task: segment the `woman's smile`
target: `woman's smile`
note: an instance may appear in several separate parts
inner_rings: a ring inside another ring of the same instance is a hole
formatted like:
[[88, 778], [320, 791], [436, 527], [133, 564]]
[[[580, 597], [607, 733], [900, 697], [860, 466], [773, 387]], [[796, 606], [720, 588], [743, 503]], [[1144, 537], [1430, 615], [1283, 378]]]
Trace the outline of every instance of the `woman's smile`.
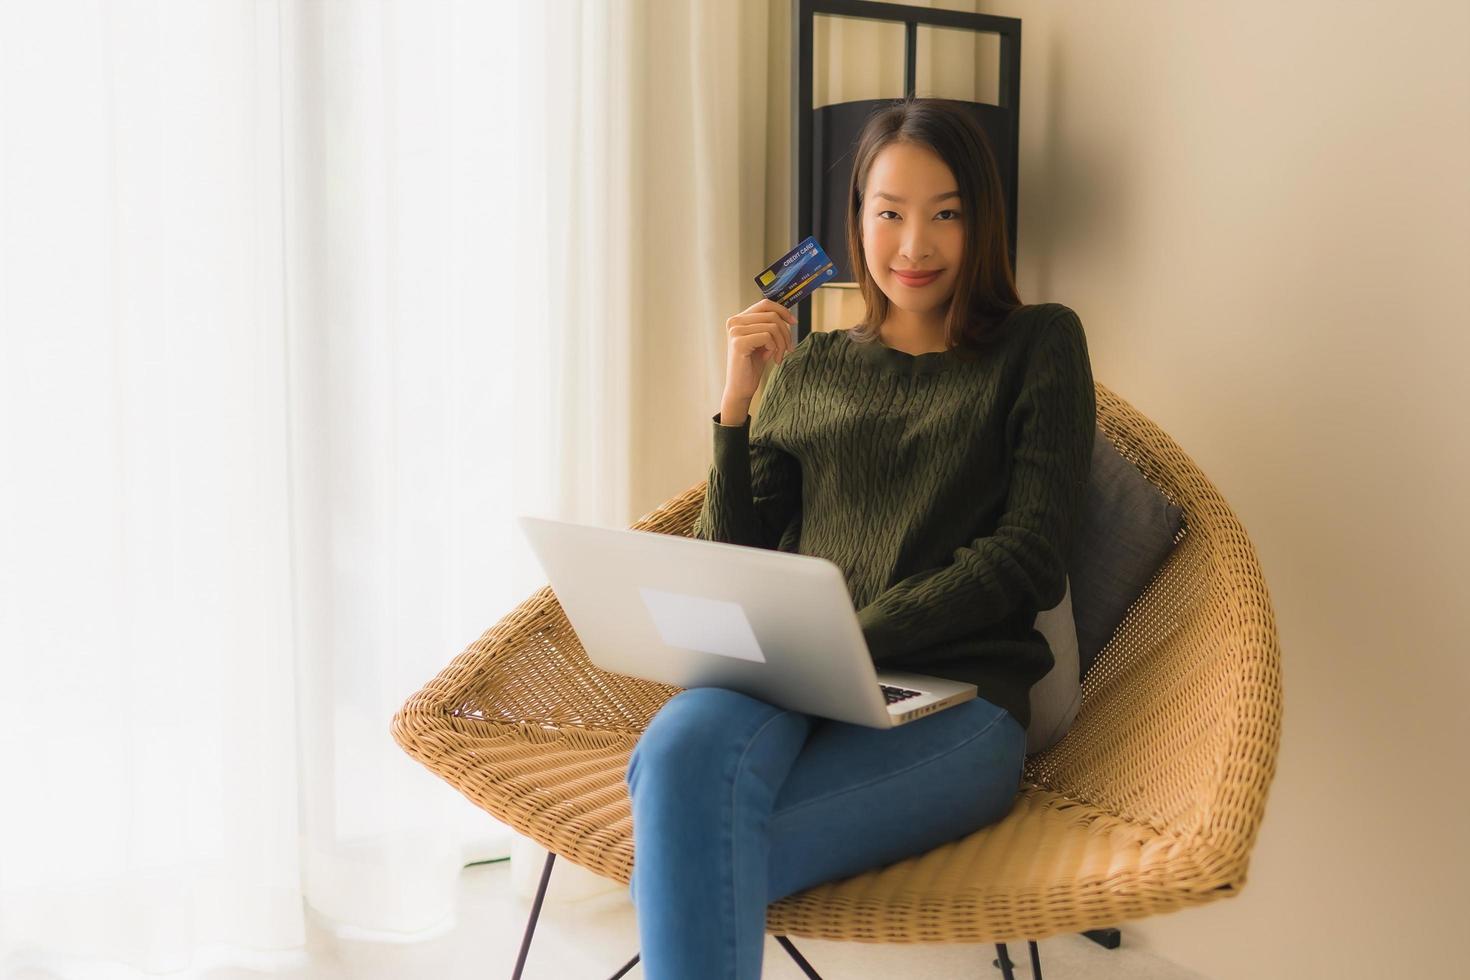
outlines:
[[897, 270], [893, 270], [901, 283], [912, 288], [917, 288], [925, 286], [935, 281], [943, 270], [933, 270], [921, 275], [915, 275]]

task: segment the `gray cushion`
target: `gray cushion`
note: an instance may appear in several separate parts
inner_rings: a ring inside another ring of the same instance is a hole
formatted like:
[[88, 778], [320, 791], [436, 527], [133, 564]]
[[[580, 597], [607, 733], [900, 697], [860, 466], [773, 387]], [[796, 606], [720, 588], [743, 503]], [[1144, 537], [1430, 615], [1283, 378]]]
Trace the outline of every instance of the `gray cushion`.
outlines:
[[1068, 566], [1079, 663], [1079, 677], [1084, 677], [1130, 607], [1141, 594], [1170, 553], [1182, 522], [1183, 512], [1146, 479], [1138, 468], [1119, 453], [1099, 427], [1096, 432], [1088, 489], [1079, 536]]
[[1054, 664], [1051, 670], [1031, 687], [1029, 694], [1031, 720], [1026, 732], [1026, 755], [1048, 749], [1063, 737], [1070, 728], [1080, 707], [1081, 691], [1077, 635], [1074, 619], [1069, 576], [1066, 591], [1058, 605], [1037, 615], [1034, 626], [1047, 639], [1054, 657]]

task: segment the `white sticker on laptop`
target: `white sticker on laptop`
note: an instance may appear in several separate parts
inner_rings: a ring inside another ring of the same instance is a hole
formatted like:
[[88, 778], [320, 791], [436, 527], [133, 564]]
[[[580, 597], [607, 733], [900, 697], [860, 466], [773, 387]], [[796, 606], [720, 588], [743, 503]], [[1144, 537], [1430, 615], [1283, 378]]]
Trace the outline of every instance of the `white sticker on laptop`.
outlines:
[[742, 606], [737, 603], [640, 586], [639, 591], [663, 642], [669, 646], [762, 663], [766, 662]]

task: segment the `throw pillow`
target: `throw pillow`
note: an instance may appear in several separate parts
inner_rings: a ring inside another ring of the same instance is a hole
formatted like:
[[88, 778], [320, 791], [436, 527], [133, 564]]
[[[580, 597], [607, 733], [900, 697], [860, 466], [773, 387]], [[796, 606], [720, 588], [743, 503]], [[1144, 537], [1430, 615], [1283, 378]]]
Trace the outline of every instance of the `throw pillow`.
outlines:
[[1068, 566], [1077, 639], [1079, 678], [1084, 677], [1130, 607], [1141, 594], [1170, 553], [1183, 518], [1182, 509], [1172, 503], [1146, 479], [1138, 467], [1121, 455], [1099, 427], [1096, 432], [1089, 482], [1079, 536]]
[[1078, 658], [1078, 639], [1075, 625], [1069, 577], [1064, 597], [1054, 608], [1038, 612], [1034, 626], [1048, 641], [1054, 656], [1054, 664], [1051, 670], [1029, 690], [1031, 721], [1026, 733], [1026, 755], [1049, 749], [1066, 734], [1075, 719], [1081, 700], [1080, 672]]

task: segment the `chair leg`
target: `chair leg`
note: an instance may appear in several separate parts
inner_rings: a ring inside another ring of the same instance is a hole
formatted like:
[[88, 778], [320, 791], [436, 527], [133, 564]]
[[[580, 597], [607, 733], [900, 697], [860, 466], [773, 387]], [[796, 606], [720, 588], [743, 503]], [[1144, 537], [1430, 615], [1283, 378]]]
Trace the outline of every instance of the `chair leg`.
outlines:
[[997, 943], [995, 946], [997, 953], [997, 959], [993, 962], [998, 965], [1002, 973], [1004, 980], [1014, 980], [1013, 964], [1009, 957], [1007, 947], [1005, 943]]
[[635, 954], [629, 961], [610, 978], [610, 980], [618, 980], [622, 977], [638, 963], [641, 956], [641, 952]]
[[[1013, 968], [1015, 964], [1009, 958], [1007, 946], [1003, 943], [996, 944], [997, 958], [992, 964], [999, 967], [1005, 980], [1014, 980]], [[1028, 940], [1033, 980], [1042, 980], [1042, 974], [1038, 947], [1036, 942]]]
[[775, 940], [786, 950], [806, 976], [814, 980], [822, 980], [809, 963], [799, 952], [785, 935], [777, 935]]
[[[548, 851], [514, 970], [512, 980], [520, 980], [556, 856], [554, 852]], [[820, 976], [785, 935], [777, 935], [776, 940], [786, 950], [806, 976], [814, 980], [821, 980]], [[1006, 944], [998, 942], [996, 965], [1000, 968], [1004, 980], [1014, 980], [1013, 964], [1009, 957]], [[1118, 944], [1118, 929], [1092, 930], [1083, 934], [1101, 944], [1115, 949]], [[1028, 941], [1032, 970], [1033, 980], [1042, 980], [1038, 946], [1034, 941]], [[640, 961], [641, 953], [637, 953], [609, 979], [618, 980]]]
[[1084, 931], [1082, 935], [1107, 949], [1118, 949], [1121, 943], [1120, 931], [1116, 926]]
[[534, 930], [547, 888], [554, 861], [556, 856], [554, 852], [549, 851], [544, 866], [514, 970], [512, 980], [520, 980]]

